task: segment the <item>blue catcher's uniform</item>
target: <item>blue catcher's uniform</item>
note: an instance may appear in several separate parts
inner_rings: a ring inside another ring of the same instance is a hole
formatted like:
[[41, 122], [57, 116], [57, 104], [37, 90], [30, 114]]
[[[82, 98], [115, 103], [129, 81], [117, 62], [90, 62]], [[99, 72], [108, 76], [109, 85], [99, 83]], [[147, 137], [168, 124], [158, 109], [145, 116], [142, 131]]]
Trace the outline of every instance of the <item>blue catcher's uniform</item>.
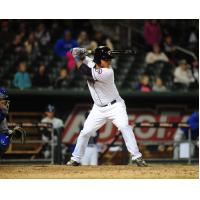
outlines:
[[0, 134], [0, 155], [6, 151], [9, 146], [10, 142], [10, 138], [7, 134], [1, 133]]
[[9, 146], [10, 142], [12, 138], [12, 136], [16, 136], [18, 139], [20, 136], [21, 140], [22, 144], [23, 144], [25, 139], [26, 133], [26, 132], [22, 127], [18, 126], [14, 127], [14, 129], [13, 130], [9, 130], [8, 127], [6, 117], [8, 113], [9, 107], [9, 103], [8, 96], [6, 90], [0, 88], [0, 155], [1, 155], [6, 151]]
[[[7, 149], [9, 146], [10, 142], [10, 138], [11, 134], [10, 136], [9, 131], [7, 124], [6, 116], [8, 113], [8, 111], [9, 103], [4, 107], [0, 107], [0, 155], [4, 153]], [[0, 101], [7, 101], [8, 97], [8, 96], [5, 90], [4, 89], [0, 89]]]

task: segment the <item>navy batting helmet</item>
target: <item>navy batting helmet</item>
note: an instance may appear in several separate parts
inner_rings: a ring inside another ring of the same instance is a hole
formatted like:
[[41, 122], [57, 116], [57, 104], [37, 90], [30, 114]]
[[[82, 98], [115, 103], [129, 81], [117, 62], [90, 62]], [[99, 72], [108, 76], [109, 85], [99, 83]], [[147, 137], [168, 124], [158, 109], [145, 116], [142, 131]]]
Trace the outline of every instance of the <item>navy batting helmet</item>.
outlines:
[[54, 106], [50, 104], [48, 105], [47, 106], [45, 110], [45, 112], [55, 112], [55, 106]]
[[95, 50], [94, 55], [94, 59], [93, 61], [98, 64], [102, 63], [101, 62], [101, 60], [110, 60], [114, 58], [111, 54], [111, 49], [105, 46], [99, 46], [101, 47], [97, 47]]
[[1, 88], [0, 89], [0, 100], [8, 100], [8, 98], [7, 91], [5, 89]]

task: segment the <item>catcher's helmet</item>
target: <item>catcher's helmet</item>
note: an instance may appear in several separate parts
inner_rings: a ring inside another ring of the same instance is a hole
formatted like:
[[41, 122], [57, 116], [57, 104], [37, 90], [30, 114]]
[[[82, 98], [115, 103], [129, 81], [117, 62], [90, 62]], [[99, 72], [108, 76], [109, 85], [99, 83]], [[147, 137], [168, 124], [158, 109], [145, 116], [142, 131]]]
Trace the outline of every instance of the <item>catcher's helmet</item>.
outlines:
[[8, 100], [8, 98], [7, 91], [5, 89], [1, 88], [0, 89], [0, 100]]
[[110, 60], [114, 58], [111, 54], [111, 49], [105, 46], [99, 46], [101, 47], [97, 47], [95, 50], [94, 55], [94, 59], [93, 61], [98, 64], [102, 63], [101, 62], [101, 60], [108, 60], [106, 59]]

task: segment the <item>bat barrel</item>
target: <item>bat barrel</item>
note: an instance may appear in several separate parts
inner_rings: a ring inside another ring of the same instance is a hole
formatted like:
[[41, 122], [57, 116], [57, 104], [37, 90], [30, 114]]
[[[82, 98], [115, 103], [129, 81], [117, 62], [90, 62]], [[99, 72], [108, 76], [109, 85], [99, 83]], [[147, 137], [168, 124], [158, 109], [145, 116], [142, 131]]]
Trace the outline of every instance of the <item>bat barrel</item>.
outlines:
[[[111, 50], [111, 54], [114, 55], [136, 55], [137, 51], [136, 53], [136, 50]], [[92, 50], [87, 50], [87, 54], [94, 54], [94, 51]]]
[[111, 54], [116, 55], [136, 55], [136, 51], [134, 50], [113, 50], [112, 49]]

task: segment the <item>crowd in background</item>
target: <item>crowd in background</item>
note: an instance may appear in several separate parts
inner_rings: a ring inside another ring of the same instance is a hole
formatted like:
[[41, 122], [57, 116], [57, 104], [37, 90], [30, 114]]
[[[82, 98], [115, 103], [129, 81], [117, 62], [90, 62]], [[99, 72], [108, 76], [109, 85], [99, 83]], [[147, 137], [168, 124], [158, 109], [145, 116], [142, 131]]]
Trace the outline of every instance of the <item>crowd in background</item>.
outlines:
[[0, 85], [4, 87], [24, 89], [33, 88], [66, 88], [69, 82], [69, 78], [68, 76], [71, 70], [75, 69], [75, 62], [69, 50], [74, 47], [81, 47], [88, 48], [92, 50], [101, 45], [106, 45], [112, 48], [112, 43], [110, 39], [105, 36], [102, 32], [98, 31], [95, 32], [90, 24], [89, 20], [78, 21], [77, 19], [74, 23], [70, 23], [69, 20], [32, 20], [34, 21], [26, 20], [0, 20]]
[[[71, 80], [70, 74], [75, 68], [75, 62], [69, 50], [74, 47], [84, 47], [92, 50], [101, 45], [106, 45], [113, 50], [113, 45], [112, 38], [110, 38], [100, 31], [95, 31], [89, 20], [4, 20], [0, 20], [0, 83], [1, 87], [24, 89], [33, 88], [67, 88]], [[173, 71], [169, 71], [173, 77], [173, 84], [181, 88], [198, 88], [199, 64], [198, 59], [193, 59], [181, 56], [177, 50], [176, 42], [173, 37], [178, 36], [168, 30], [171, 28], [162, 26], [158, 20], [145, 20], [143, 29], [144, 33], [144, 43], [146, 55], [144, 61], [146, 68], [145, 73], [138, 77], [138, 84], [134, 89], [144, 92], [156, 91], [161, 92], [170, 90], [166, 86], [162, 76], [158, 73], [152, 77], [152, 71], [157, 70], [156, 65], [168, 65], [173, 66]], [[187, 35], [187, 39], [183, 45], [184, 47], [198, 55], [198, 43], [199, 45], [198, 31], [195, 27], [191, 27]]]
[[[157, 92], [170, 90], [163, 84], [165, 84], [162, 78], [171, 77], [171, 81], [173, 86], [171, 89], [177, 89], [185, 91], [192, 89], [198, 89], [199, 85], [199, 65], [198, 60], [199, 50], [198, 48], [199, 44], [199, 40], [198, 31], [196, 27], [192, 26], [185, 30], [185, 33], [181, 32], [178, 36], [174, 33], [170, 27], [163, 26], [158, 20], [145, 20], [144, 25], [144, 35], [145, 53], [146, 51], [145, 60], [145, 66], [146, 68], [145, 73], [140, 76], [136, 89], [140, 91], [145, 92], [155, 91]], [[174, 38], [179, 38], [183, 38], [176, 42], [179, 44], [174, 43]], [[194, 53], [195, 56], [188, 55], [188, 51], [190, 53]], [[179, 50], [180, 48], [187, 51], [186, 53]], [[159, 69], [161, 72], [159, 73]]]

